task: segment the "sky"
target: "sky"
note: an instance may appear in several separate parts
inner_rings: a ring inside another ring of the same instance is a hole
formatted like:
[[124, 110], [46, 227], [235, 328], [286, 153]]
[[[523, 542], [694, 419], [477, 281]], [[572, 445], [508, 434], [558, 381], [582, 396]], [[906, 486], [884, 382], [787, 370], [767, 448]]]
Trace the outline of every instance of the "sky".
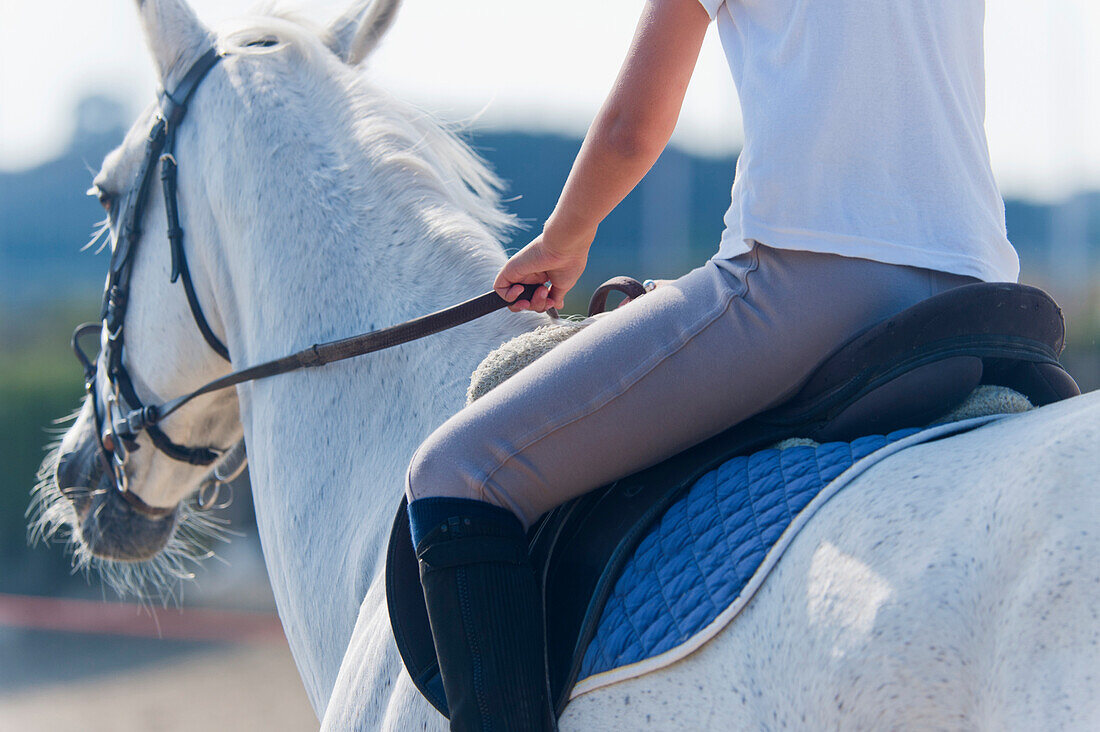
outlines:
[[[390, 90], [447, 119], [498, 128], [517, 128], [582, 135], [611, 84], [631, 37], [643, 0], [559, 0], [549, 3], [526, 0], [406, 0], [395, 26], [367, 71]], [[1083, 189], [1100, 189], [1100, 5], [1100, 0], [986, 0], [987, 131], [995, 175], [1005, 195], [1055, 201]], [[0, 0], [0, 170], [31, 167], [59, 153], [73, 131], [75, 102], [83, 95], [102, 92], [120, 98], [134, 114], [152, 98], [155, 81], [140, 33], [133, 0]], [[739, 148], [742, 137], [738, 99], [712, 26], [689, 90], [674, 143], [694, 152], [721, 154]], [[198, 13], [209, 25], [254, 8], [255, 0], [191, 0]], [[347, 0], [288, 3], [322, 24], [338, 14]]]

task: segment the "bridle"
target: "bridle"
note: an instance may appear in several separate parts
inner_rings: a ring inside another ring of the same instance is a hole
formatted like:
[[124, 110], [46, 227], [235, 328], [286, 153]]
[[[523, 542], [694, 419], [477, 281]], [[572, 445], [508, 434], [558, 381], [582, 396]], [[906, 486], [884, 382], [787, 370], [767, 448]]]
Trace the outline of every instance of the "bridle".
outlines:
[[[159, 163], [171, 255], [171, 282], [181, 281], [193, 319], [206, 342], [222, 358], [231, 363], [228, 348], [213, 332], [197, 298], [184, 251], [177, 199], [177, 164], [174, 155], [175, 135], [186, 113], [188, 103], [205, 76], [224, 56], [211, 47], [194, 63], [173, 90], [159, 93], [159, 107], [146, 139], [144, 157], [120, 209], [118, 233], [114, 242], [100, 315], [101, 322], [80, 324], [72, 334], [72, 347], [83, 368], [86, 391], [92, 403], [99, 451], [98, 458], [113, 478], [115, 489], [138, 511], [150, 517], [165, 517], [174, 510], [150, 506], [130, 490], [125, 467], [141, 432], [145, 432], [158, 450], [175, 460], [198, 466], [211, 465], [225, 454], [239, 455], [239, 463], [227, 473], [233, 477], [243, 470], [245, 458], [243, 449], [220, 450], [214, 447], [181, 445], [169, 438], [157, 424], [195, 397], [243, 383], [338, 361], [405, 343], [459, 325], [509, 305], [494, 292], [392, 327], [310, 347], [284, 357], [235, 371], [191, 392], [161, 404], [144, 404], [138, 395], [124, 361], [124, 317], [128, 306], [134, 256], [142, 234], [141, 226], [154, 175]], [[98, 357], [91, 360], [80, 346], [80, 338], [105, 331], [107, 335], [103, 352], [108, 390], [101, 405], [97, 388]], [[522, 298], [530, 299], [538, 285], [526, 285]]]

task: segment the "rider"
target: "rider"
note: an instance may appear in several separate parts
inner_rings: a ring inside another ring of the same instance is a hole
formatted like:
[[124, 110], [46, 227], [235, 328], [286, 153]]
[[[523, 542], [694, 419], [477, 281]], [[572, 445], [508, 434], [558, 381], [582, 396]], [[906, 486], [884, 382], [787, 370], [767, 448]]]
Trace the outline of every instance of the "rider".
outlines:
[[[440, 426], [415, 453], [407, 477], [410, 522], [453, 729], [544, 730], [554, 725], [544, 685], [540, 609], [536, 580], [526, 556], [525, 531], [542, 513], [580, 494], [655, 463], [790, 397], [832, 351], [864, 328], [941, 291], [974, 281], [1016, 281], [1019, 261], [1005, 234], [1003, 203], [991, 173], [984, 130], [983, 0], [765, 0], [648, 0], [620, 75], [585, 138], [563, 191], [541, 234], [506, 262], [493, 286], [516, 310], [557, 308], [581, 275], [598, 225], [651, 168], [672, 133], [707, 27], [714, 19], [744, 108], [744, 140], [718, 253], [699, 268], [593, 323]], [[517, 300], [522, 283], [547, 283], [528, 300]]]

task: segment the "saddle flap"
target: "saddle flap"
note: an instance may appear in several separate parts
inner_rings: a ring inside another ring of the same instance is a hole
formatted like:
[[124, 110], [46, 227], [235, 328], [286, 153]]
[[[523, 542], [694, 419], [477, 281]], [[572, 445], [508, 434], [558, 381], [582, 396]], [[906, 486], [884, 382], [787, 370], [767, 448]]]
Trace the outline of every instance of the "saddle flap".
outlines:
[[441, 714], [448, 717], [448, 709], [432, 636], [422, 587], [419, 578], [419, 568], [412, 541], [406, 498], [402, 498], [392, 526], [387, 550], [386, 579], [387, 603], [391, 626], [399, 653], [416, 687]]

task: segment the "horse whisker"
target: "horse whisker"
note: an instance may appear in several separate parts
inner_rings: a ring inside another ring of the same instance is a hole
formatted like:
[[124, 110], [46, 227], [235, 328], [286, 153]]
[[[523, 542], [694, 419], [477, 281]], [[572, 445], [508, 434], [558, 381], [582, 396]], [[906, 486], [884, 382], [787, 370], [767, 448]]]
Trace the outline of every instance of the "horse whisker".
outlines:
[[98, 243], [99, 245], [95, 250], [94, 254], [99, 254], [109, 241], [109, 237], [104, 237], [105, 233], [109, 232], [109, 226], [110, 222], [107, 217], [96, 224], [97, 228], [93, 231], [90, 241], [81, 247], [80, 251], [84, 251], [94, 246]]

